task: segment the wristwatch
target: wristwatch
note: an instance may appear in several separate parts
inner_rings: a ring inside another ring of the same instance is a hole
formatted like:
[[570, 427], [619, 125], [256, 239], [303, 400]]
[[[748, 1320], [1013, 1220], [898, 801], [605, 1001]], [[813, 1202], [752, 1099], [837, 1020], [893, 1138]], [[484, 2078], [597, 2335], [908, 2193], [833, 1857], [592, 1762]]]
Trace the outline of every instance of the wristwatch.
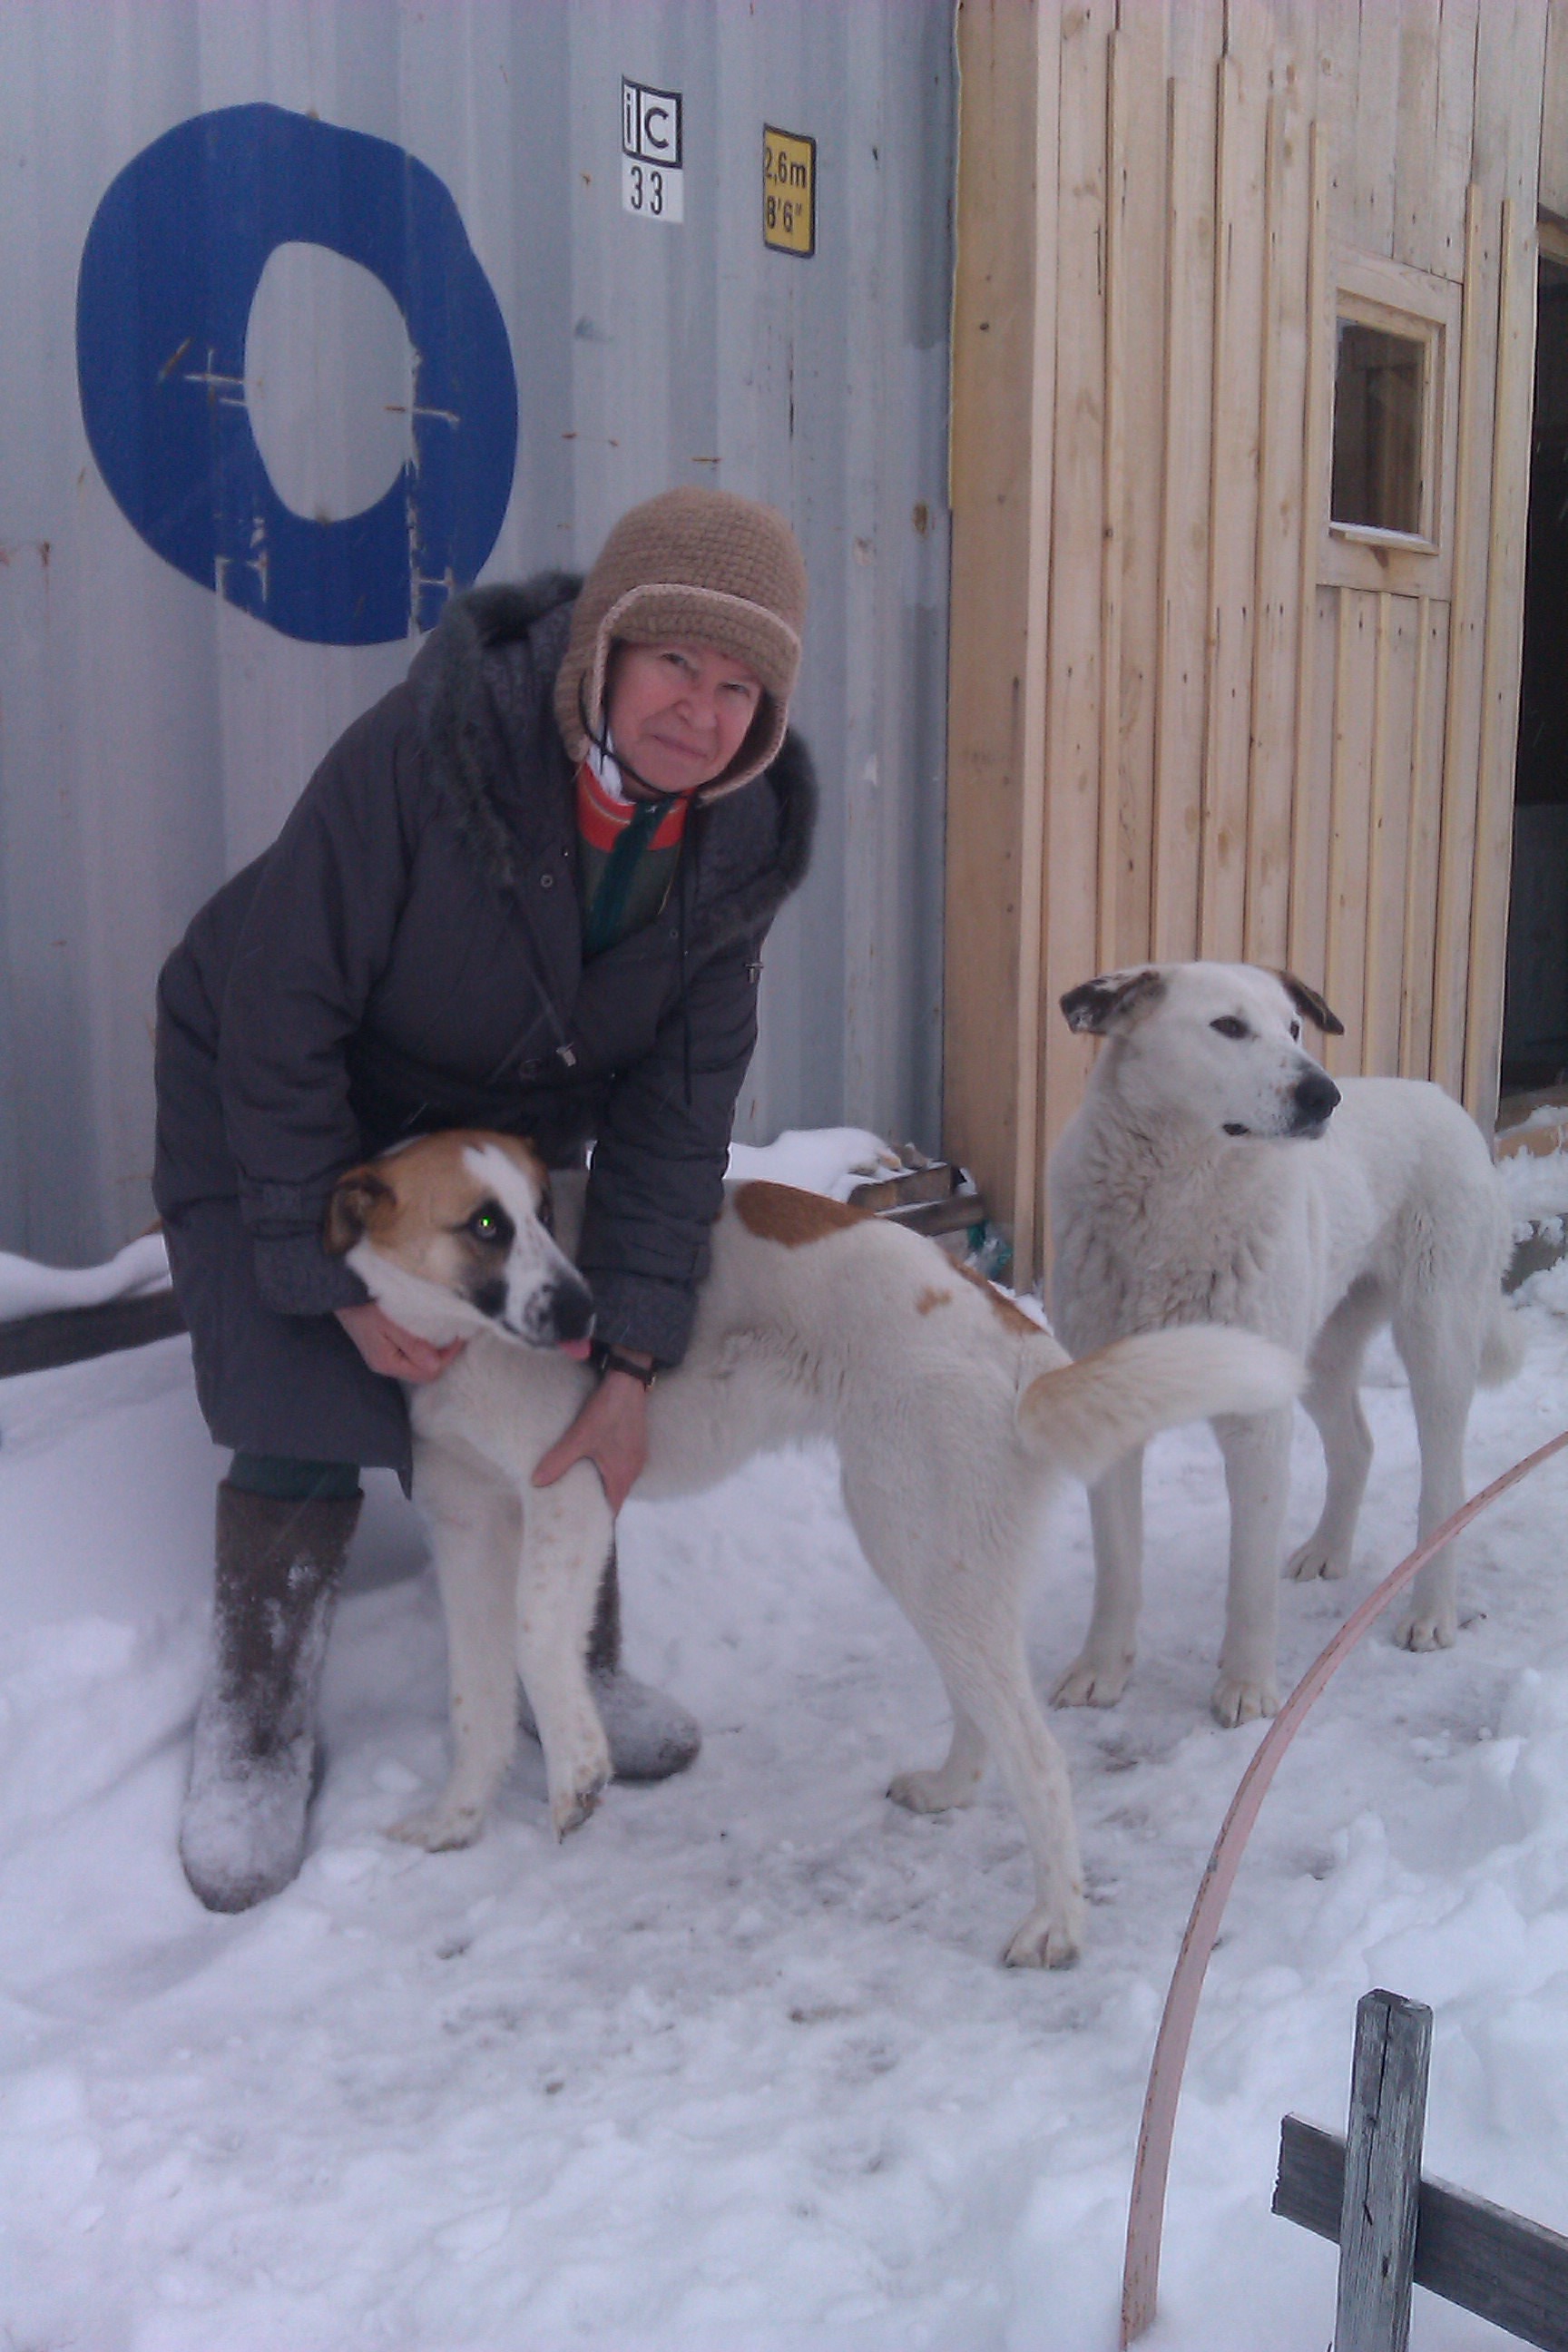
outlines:
[[613, 1343], [595, 1342], [592, 1352], [592, 1360], [601, 1375], [609, 1370], [624, 1372], [638, 1381], [646, 1391], [650, 1390], [659, 1377], [660, 1368], [656, 1364], [644, 1364]]

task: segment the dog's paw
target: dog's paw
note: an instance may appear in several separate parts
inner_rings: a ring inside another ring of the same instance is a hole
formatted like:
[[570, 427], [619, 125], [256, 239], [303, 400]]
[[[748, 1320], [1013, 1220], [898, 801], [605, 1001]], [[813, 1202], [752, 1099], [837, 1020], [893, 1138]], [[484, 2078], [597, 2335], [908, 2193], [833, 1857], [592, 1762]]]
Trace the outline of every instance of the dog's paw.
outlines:
[[432, 1852], [458, 1850], [472, 1844], [479, 1838], [483, 1823], [483, 1810], [474, 1806], [450, 1806], [442, 1801], [413, 1812], [392, 1826], [388, 1834], [399, 1841]]
[[894, 1777], [886, 1792], [889, 1800], [914, 1813], [931, 1815], [972, 1803], [979, 1785], [977, 1777], [967, 1774], [957, 1785], [949, 1781], [941, 1769], [906, 1771]]
[[596, 1808], [609, 1776], [607, 1772], [601, 1777], [561, 1792], [552, 1799], [551, 1810], [552, 1824], [558, 1840], [562, 1840], [585, 1823]]
[[1435, 1612], [1416, 1611], [1396, 1629], [1394, 1639], [1398, 1645], [1413, 1652], [1427, 1652], [1453, 1647], [1457, 1637], [1457, 1614], [1452, 1611], [1439, 1610]]
[[1081, 1895], [1076, 1895], [1061, 1908], [1044, 1906], [1031, 1913], [1015, 1932], [1003, 1955], [1004, 1965], [1014, 1968], [1058, 1969], [1075, 1965], [1081, 1949], [1085, 1908]]
[[1132, 1664], [1131, 1657], [1111, 1664], [1095, 1661], [1085, 1653], [1059, 1679], [1051, 1695], [1054, 1706], [1083, 1706], [1110, 1707], [1121, 1699], [1130, 1676]]
[[608, 1748], [602, 1736], [579, 1760], [576, 1768], [557, 1785], [553, 1773], [551, 1777], [551, 1815], [557, 1840], [562, 1840], [583, 1825], [595, 1811], [612, 1776], [612, 1763]]
[[1234, 1728], [1249, 1722], [1277, 1715], [1279, 1704], [1278, 1693], [1272, 1682], [1237, 1678], [1222, 1674], [1215, 1685], [1211, 1700], [1211, 1708], [1217, 1721], [1226, 1728]]
[[1285, 1570], [1288, 1579], [1307, 1581], [1317, 1580], [1334, 1580], [1342, 1579], [1349, 1572], [1350, 1561], [1348, 1554], [1334, 1549], [1314, 1534], [1289, 1557]]

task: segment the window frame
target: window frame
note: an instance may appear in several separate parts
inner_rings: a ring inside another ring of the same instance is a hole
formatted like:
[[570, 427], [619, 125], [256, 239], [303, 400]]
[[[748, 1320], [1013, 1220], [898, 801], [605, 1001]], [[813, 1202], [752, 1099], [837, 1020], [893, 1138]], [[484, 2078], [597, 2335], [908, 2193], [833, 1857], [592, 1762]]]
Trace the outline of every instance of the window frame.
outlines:
[[[1463, 289], [1457, 283], [1388, 259], [1342, 251], [1330, 276], [1326, 383], [1321, 388], [1325, 421], [1319, 492], [1319, 581], [1321, 585], [1447, 598], [1451, 592], [1458, 410], [1457, 387]], [[1419, 425], [1421, 528], [1414, 534], [1333, 520], [1331, 514], [1334, 414], [1341, 320], [1373, 328], [1423, 347], [1423, 391]]]

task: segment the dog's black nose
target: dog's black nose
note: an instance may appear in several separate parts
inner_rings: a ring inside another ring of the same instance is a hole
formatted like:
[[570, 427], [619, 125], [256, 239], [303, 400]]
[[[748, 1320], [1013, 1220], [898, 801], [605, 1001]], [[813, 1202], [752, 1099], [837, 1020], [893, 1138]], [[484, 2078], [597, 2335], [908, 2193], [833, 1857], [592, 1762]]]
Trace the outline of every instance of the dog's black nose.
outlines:
[[581, 1281], [557, 1283], [547, 1295], [546, 1307], [548, 1321], [557, 1343], [575, 1341], [588, 1336], [594, 1320], [594, 1309], [591, 1293]]
[[1322, 1071], [1312, 1071], [1300, 1080], [1293, 1091], [1298, 1117], [1303, 1125], [1321, 1125], [1326, 1121], [1342, 1099], [1340, 1091], [1330, 1077]]

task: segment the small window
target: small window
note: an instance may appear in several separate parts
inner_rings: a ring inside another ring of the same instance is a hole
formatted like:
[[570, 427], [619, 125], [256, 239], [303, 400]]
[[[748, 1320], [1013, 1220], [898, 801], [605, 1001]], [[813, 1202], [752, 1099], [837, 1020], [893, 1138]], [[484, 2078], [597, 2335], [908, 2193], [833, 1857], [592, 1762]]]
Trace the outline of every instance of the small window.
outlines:
[[1457, 284], [1385, 259], [1342, 253], [1337, 258], [1321, 349], [1322, 415], [1319, 579], [1325, 584], [1444, 597], [1450, 590], [1456, 404], [1453, 394], [1462, 292]]
[[1342, 315], [1339, 320], [1334, 400], [1331, 515], [1332, 522], [1422, 537], [1422, 453], [1426, 359], [1426, 343]]

